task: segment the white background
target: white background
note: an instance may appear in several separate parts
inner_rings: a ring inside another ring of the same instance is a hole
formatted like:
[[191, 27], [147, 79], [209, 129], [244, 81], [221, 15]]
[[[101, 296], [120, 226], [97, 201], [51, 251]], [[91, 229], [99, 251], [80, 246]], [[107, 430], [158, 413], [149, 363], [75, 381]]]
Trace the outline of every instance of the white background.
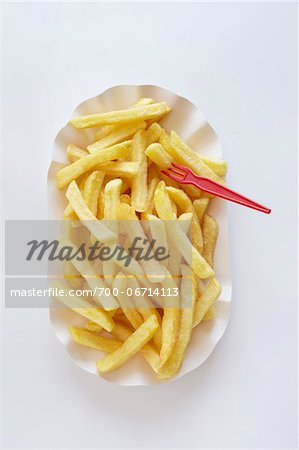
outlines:
[[177, 382], [144, 388], [126, 388], [105, 383], [79, 369], [68, 357], [64, 348], [53, 335], [46, 310], [4, 310], [4, 447], [211, 447], [284, 448], [297, 447], [296, 327], [297, 315], [296, 290], [297, 277], [296, 262], [296, 186], [297, 20], [297, 4], [264, 3], [238, 4], [169, 4], [32, 3], [28, 4], [4, 4], [3, 61], [4, 88], [3, 109], [4, 217], [14, 219], [46, 219], [46, 175], [51, 156], [52, 141], [77, 104], [115, 84], [157, 84], [183, 95], [200, 106], [219, 135], [229, 167], [229, 182], [231, 186], [273, 208], [273, 214], [266, 216], [235, 205], [230, 206], [230, 231], [233, 277], [233, 298], [230, 323], [225, 335], [208, 360], [197, 370]]

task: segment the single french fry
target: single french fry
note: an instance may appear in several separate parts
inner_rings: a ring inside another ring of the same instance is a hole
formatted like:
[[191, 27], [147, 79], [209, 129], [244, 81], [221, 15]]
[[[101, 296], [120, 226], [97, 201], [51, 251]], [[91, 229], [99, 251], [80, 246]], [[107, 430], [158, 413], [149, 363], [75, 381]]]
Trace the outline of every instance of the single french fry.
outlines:
[[83, 191], [83, 198], [86, 204], [94, 216], [96, 217], [97, 213], [98, 202], [98, 198], [100, 193], [102, 184], [105, 176], [103, 172], [95, 171], [90, 174], [86, 180]]
[[139, 122], [128, 125], [121, 127], [104, 137], [98, 140], [92, 144], [87, 147], [88, 153], [93, 153], [99, 150], [102, 150], [116, 144], [128, 139], [132, 137], [138, 130], [145, 129], [146, 125], [145, 121]]
[[141, 214], [141, 219], [143, 220], [147, 220], [147, 218], [148, 214], [152, 214], [154, 207], [154, 194], [157, 186], [159, 182], [159, 180], [157, 177], [153, 177], [149, 182], [148, 189], [147, 203], [145, 211]]
[[164, 308], [163, 320], [162, 325], [162, 346], [160, 354], [161, 364], [162, 366], [167, 361], [170, 356], [172, 352], [174, 347], [178, 329], [179, 324], [179, 320], [180, 308]]
[[117, 221], [117, 214], [118, 208], [120, 204], [120, 195], [122, 180], [118, 178], [110, 181], [105, 185], [104, 196], [104, 220], [110, 220]]
[[161, 144], [156, 142], [151, 144], [146, 148], [145, 153], [150, 160], [152, 160], [156, 165], [162, 169], [166, 169], [170, 167], [173, 160], [165, 151], [162, 145]]
[[161, 127], [157, 122], [153, 122], [147, 130], [147, 143], [148, 147], [151, 143], [158, 142], [161, 132]]
[[165, 181], [160, 181], [155, 191], [154, 196], [154, 205], [160, 219], [165, 220], [174, 220], [177, 218], [172, 206], [171, 200], [166, 190], [166, 186], [164, 182]]
[[218, 298], [222, 290], [221, 286], [217, 280], [214, 277], [210, 282], [208, 286], [202, 294], [198, 299], [195, 306], [193, 323], [193, 327], [197, 326], [203, 319], [209, 309]]
[[112, 339], [101, 336], [88, 330], [71, 326], [69, 330], [72, 337], [75, 342], [81, 345], [108, 353], [110, 353], [118, 349], [122, 344], [123, 342]]
[[[120, 194], [122, 183], [122, 179], [117, 178], [110, 181], [105, 185], [104, 194], [104, 214], [103, 218], [108, 221], [108, 225], [112, 232], [118, 236], [118, 225], [117, 221], [118, 217], [118, 210], [120, 203]], [[113, 280], [117, 272], [117, 267], [113, 261], [109, 260], [103, 262], [103, 273], [104, 277], [109, 285], [112, 286]]]
[[[62, 283], [58, 282], [52, 284], [52, 286], [55, 292], [59, 292], [58, 296], [54, 292], [54, 297], [61, 302], [66, 306], [82, 316], [94, 322], [102, 327], [107, 331], [112, 331], [114, 324], [114, 322], [110, 315], [107, 312], [100, 308], [95, 307], [94, 305], [83, 298], [76, 296], [70, 296], [68, 291]], [[62, 296], [60, 292], [64, 292]]]
[[132, 177], [131, 199], [133, 208], [138, 212], [142, 212], [146, 209], [147, 201], [147, 165], [146, 156], [144, 152], [146, 147], [146, 131], [140, 130], [134, 135], [132, 143], [132, 159], [139, 164], [139, 170], [136, 176]]
[[173, 351], [171, 355], [158, 373], [158, 378], [163, 379], [168, 378], [176, 374], [182, 364], [189, 341], [191, 337], [195, 303], [196, 297], [196, 280], [193, 273], [191, 281], [192, 282], [191, 305], [188, 307], [184, 306], [184, 302], [189, 305], [190, 301], [190, 269], [183, 264], [181, 269], [182, 275], [181, 298], [181, 311], [178, 337]]
[[107, 175], [112, 175], [118, 177], [123, 177], [130, 178], [134, 176], [138, 173], [139, 168], [139, 164], [135, 162], [127, 161], [119, 161], [115, 162], [109, 162], [101, 164], [100, 165], [96, 167], [96, 169], [102, 171]]
[[226, 161], [221, 159], [204, 156], [204, 155], [196, 153], [201, 161], [203, 162], [220, 177], [224, 177], [226, 175], [227, 171], [227, 165]]
[[104, 216], [104, 208], [105, 204], [104, 199], [104, 190], [102, 186], [102, 189], [100, 193], [98, 198], [97, 213], [97, 218], [98, 220], [102, 220]]
[[70, 123], [76, 128], [81, 129], [105, 125], [122, 124], [141, 121], [151, 119], [155, 119], [164, 115], [171, 111], [171, 108], [164, 102], [142, 106], [138, 106], [130, 109], [113, 111], [89, 115], [78, 117], [71, 119]]
[[122, 345], [122, 346], [113, 352], [107, 355], [102, 359], [97, 362], [97, 367], [100, 373], [108, 372], [117, 368], [124, 364], [128, 359], [142, 349], [152, 338], [158, 327], [158, 323], [157, 318], [153, 315], [148, 319], [135, 331], [133, 333]]
[[204, 215], [206, 213], [209, 203], [209, 199], [207, 198], [202, 198], [194, 200], [193, 205], [197, 214], [198, 219], [200, 223], [201, 224], [202, 224]]
[[213, 267], [213, 258], [217, 239], [218, 235], [218, 225], [214, 219], [210, 215], [204, 214], [203, 225], [203, 255], [204, 257], [211, 267]]
[[[180, 303], [180, 298], [181, 297], [177, 296], [170, 302], [175, 304], [170, 307], [168, 306], [164, 307], [164, 311], [162, 323], [162, 344], [160, 353], [161, 365], [165, 364], [174, 350], [175, 344], [179, 330], [180, 312], [181, 314]], [[172, 277], [170, 272], [168, 272], [166, 277], [163, 281], [162, 286], [168, 291], [169, 289], [171, 293], [173, 289], [177, 288], [177, 285], [175, 281]]]
[[[120, 194], [122, 183], [122, 179], [117, 178], [110, 181], [106, 184], [104, 189], [103, 208], [103, 219], [108, 222], [105, 223], [111, 231], [118, 237], [118, 210], [120, 203]], [[103, 275], [109, 285], [112, 286], [113, 280], [118, 270], [118, 268], [113, 260], [107, 260], [103, 262]]]
[[192, 213], [192, 241], [199, 252], [202, 253], [203, 249], [203, 239], [202, 230], [192, 202], [188, 195], [181, 189], [179, 189], [172, 187], [167, 187], [166, 189], [170, 197], [178, 206], [184, 213]]
[[126, 141], [108, 148], [95, 152], [84, 157], [63, 168], [57, 172], [56, 178], [57, 180], [57, 186], [61, 189], [68, 185], [71, 182], [86, 172], [92, 169], [99, 164], [116, 159], [124, 158], [129, 155], [130, 149], [131, 141]]
[[[95, 138], [97, 140], [101, 139], [105, 137], [109, 134], [119, 129], [122, 125], [105, 125], [100, 128], [96, 133]], [[129, 108], [133, 108], [137, 106], [143, 106], [148, 105], [154, 103], [154, 100], [150, 98], [142, 98], [134, 104]]]
[[[168, 244], [169, 252], [169, 258], [168, 269], [170, 273], [171, 273], [177, 284], [179, 284], [180, 269], [182, 261], [182, 255], [180, 251], [177, 247], [170, 239]], [[191, 224], [191, 217], [189, 213], [185, 213], [181, 215], [180, 214], [179, 218], [179, 224], [183, 232], [183, 233], [187, 235]]]
[[154, 249], [163, 248], [165, 249], [165, 254], [160, 256], [165, 259], [161, 260], [161, 264], [165, 266], [166, 268], [168, 265], [168, 243], [166, 230], [164, 222], [156, 216], [151, 214], [148, 214], [147, 218], [149, 222], [149, 229], [151, 236], [152, 241], [155, 241]]
[[195, 212], [192, 202], [188, 195], [181, 189], [170, 186], [166, 186], [166, 190], [171, 200], [173, 200], [177, 205], [180, 209], [181, 211], [185, 213], [186, 212], [194, 214]]
[[[68, 204], [64, 211], [63, 215], [63, 219], [66, 219], [74, 221], [79, 220], [78, 217], [69, 203]], [[83, 194], [86, 181], [90, 174], [91, 173], [87, 172], [81, 177], [77, 180], [79, 189], [83, 196]]]
[[73, 144], [69, 144], [66, 151], [69, 160], [70, 162], [74, 162], [88, 155], [88, 153], [86, 150], [82, 149], [77, 146]]

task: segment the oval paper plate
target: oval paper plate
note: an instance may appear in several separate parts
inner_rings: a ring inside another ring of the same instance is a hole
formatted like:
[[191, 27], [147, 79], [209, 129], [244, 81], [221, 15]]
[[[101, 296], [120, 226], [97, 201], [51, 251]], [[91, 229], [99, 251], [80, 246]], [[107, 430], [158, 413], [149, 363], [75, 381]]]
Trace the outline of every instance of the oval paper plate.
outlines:
[[[188, 100], [166, 89], [151, 85], [121, 85], [109, 89], [97, 96], [89, 99], [80, 104], [74, 111], [74, 116], [127, 108], [143, 97], [149, 97], [159, 101], [165, 101], [173, 108], [171, 113], [160, 122], [167, 131], [175, 130], [194, 150], [209, 156], [222, 157], [221, 147], [218, 137], [212, 128], [207, 122], [201, 110]], [[231, 299], [231, 277], [229, 259], [228, 230], [227, 219], [227, 206], [225, 201], [220, 199], [214, 199], [208, 211], [216, 220], [219, 225], [219, 234], [215, 251], [214, 262], [216, 276], [222, 286], [222, 294], [216, 302], [217, 315], [213, 320], [203, 321], [193, 332], [191, 341], [188, 347], [184, 362], [178, 374], [169, 381], [179, 378], [200, 366], [209, 356], [224, 333], [229, 319], [229, 307]], [[103, 379], [120, 385], [133, 386], [161, 383], [155, 376], [147, 364], [138, 354], [114, 372], [98, 376], [95, 362], [102, 356], [101, 352], [81, 346], [73, 342], [68, 331], [70, 325], [82, 325], [87, 321], [70, 310], [55, 307], [57, 300], [52, 300], [50, 307], [50, 318], [55, 334], [65, 347], [74, 361], [85, 370], [97, 375], [100, 381]], [[64, 192], [59, 191], [56, 186], [55, 173], [67, 162], [66, 151], [68, 144], [72, 143], [84, 148], [92, 142], [95, 133], [93, 129], [77, 131], [72, 125], [66, 125], [58, 134], [54, 142], [52, 162], [48, 174], [48, 204], [49, 220], [60, 219], [66, 204]]]

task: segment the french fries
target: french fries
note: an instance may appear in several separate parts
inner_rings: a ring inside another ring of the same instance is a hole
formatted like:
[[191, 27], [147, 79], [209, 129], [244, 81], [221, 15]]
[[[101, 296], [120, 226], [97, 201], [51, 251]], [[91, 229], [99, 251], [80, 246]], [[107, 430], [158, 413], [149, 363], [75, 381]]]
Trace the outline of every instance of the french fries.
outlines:
[[201, 228], [199, 220], [196, 214], [196, 212], [192, 202], [188, 196], [182, 189], [178, 189], [173, 187], [167, 187], [166, 189], [170, 197], [177, 205], [181, 209], [183, 213], [192, 213], [192, 239], [197, 250], [202, 254], [203, 248], [203, 237]]
[[71, 326], [69, 330], [72, 337], [74, 341], [81, 345], [98, 350], [108, 353], [112, 352], [116, 350], [121, 346], [121, 342], [119, 341], [104, 337], [93, 333], [87, 330]]
[[98, 199], [101, 191], [101, 187], [103, 183], [104, 177], [104, 173], [99, 171], [94, 171], [87, 177], [84, 187], [83, 194], [83, 198], [91, 212], [96, 217], [97, 213]]
[[115, 237], [113, 233], [99, 221], [98, 222], [96, 218], [92, 212], [88, 207], [81, 194], [76, 182], [72, 181], [70, 184], [66, 193], [66, 196], [71, 206], [76, 213], [79, 218], [86, 226], [90, 231], [98, 240], [102, 242], [109, 241], [113, 241]]
[[[96, 132], [95, 136], [95, 140], [97, 141], [118, 130], [118, 129], [122, 126], [117, 124], [115, 125], [107, 125], [100, 127], [100, 129]], [[131, 108], [133, 108], [139, 106], [143, 106], [148, 105], [154, 103], [153, 99], [149, 98], [141, 98], [141, 99], [131, 106]]]
[[192, 283], [191, 294], [191, 305], [188, 305], [190, 297], [190, 285], [189, 281], [190, 275], [190, 271], [187, 266], [183, 265], [181, 271], [183, 276], [182, 281], [181, 294], [182, 298], [181, 300], [183, 305], [185, 301], [188, 306], [181, 306], [180, 320], [177, 340], [173, 351], [167, 362], [162, 367], [158, 373], [158, 378], [163, 379], [168, 378], [174, 375], [179, 369], [183, 361], [186, 350], [191, 337], [194, 315], [194, 310], [196, 298], [196, 280], [194, 274], [192, 274], [191, 285]]
[[198, 158], [203, 162], [211, 169], [220, 177], [224, 177], [226, 175], [227, 171], [227, 165], [226, 161], [214, 158], [206, 157], [197, 153], [196, 153]]
[[[211, 217], [208, 208], [213, 199], [193, 186], [181, 185], [162, 174], [160, 169], [166, 169], [174, 162], [185, 165], [200, 175], [222, 183], [227, 169], [225, 161], [197, 153], [185, 143], [175, 131], [167, 132], [158, 121], [172, 110], [165, 102], [158, 102], [150, 98], [143, 98], [125, 109], [72, 118], [70, 122], [77, 129], [88, 129], [89, 142], [85, 149], [71, 143], [65, 150], [70, 164], [57, 171], [57, 188], [66, 190], [67, 204], [63, 215], [65, 227], [59, 243], [79, 253], [80, 235], [91, 247], [98, 245], [97, 249], [112, 255], [101, 260], [87, 257], [65, 261], [63, 275], [65, 283], [54, 284], [65, 294], [56, 298], [66, 306], [86, 319], [84, 327], [70, 325], [69, 332], [74, 344], [100, 351], [105, 355], [95, 363], [100, 374], [116, 370], [137, 353], [146, 361], [158, 379], [163, 380], [175, 376], [182, 365], [194, 328], [203, 321], [212, 320], [218, 315], [215, 303], [221, 292], [221, 287], [215, 276], [213, 261], [218, 232], [217, 222]], [[92, 290], [92, 296], [71, 295], [71, 290], [88, 290]], [[141, 258], [140, 247], [135, 242], [136, 235], [147, 255], [156, 257]]]
[[[93, 290], [94, 294], [94, 298], [97, 304], [107, 310], [119, 307], [118, 303], [113, 295], [110, 292], [109, 295], [101, 296], [99, 293], [99, 289], [105, 289], [106, 285], [96, 274], [91, 263], [87, 260], [74, 259], [73, 262], [74, 266], [81, 276], [85, 278], [87, 285]], [[78, 248], [76, 247], [74, 243], [69, 240], [63, 235], [60, 240], [60, 245], [63, 246], [63, 245], [74, 248], [75, 251], [78, 252]]]
[[105, 137], [88, 146], [87, 149], [91, 154], [99, 150], [101, 150], [123, 141], [132, 137], [138, 130], [145, 129], [146, 125], [145, 121], [138, 123], [119, 128], [119, 129], [109, 134]]
[[67, 291], [65, 286], [61, 283], [55, 282], [52, 287], [64, 292], [64, 296], [57, 296], [56, 299], [62, 302], [65, 306], [102, 327], [107, 331], [112, 331], [114, 324], [113, 320], [108, 313], [101, 309], [94, 306], [89, 302], [83, 298], [75, 296], [70, 296]]
[[[162, 343], [161, 350], [160, 354], [161, 366], [163, 366], [169, 358], [174, 350], [175, 344], [179, 330], [179, 323], [181, 311], [180, 304], [180, 298], [176, 298], [176, 305], [169, 307], [171, 306], [164, 307], [164, 311], [162, 325]], [[169, 271], [167, 276], [163, 282], [163, 287], [172, 289], [176, 287], [176, 284]]]
[[155, 192], [155, 207], [160, 219], [167, 221], [166, 224], [169, 236], [173, 243], [180, 251], [182, 255], [198, 277], [205, 279], [214, 275], [214, 272], [205, 259], [192, 244], [186, 235], [183, 233], [181, 228], [176, 220], [176, 216], [171, 207], [170, 199], [167, 193], [164, 182], [161, 180]]
[[212, 217], [207, 214], [204, 215], [203, 224], [203, 245], [204, 243], [203, 251], [203, 255], [206, 260], [210, 265], [212, 268], [213, 266], [213, 257], [215, 249], [217, 239], [218, 235], [218, 226], [216, 222]]
[[[158, 352], [154, 348], [149, 342], [148, 344], [144, 345], [140, 352], [141, 355], [150, 366], [156, 374], [158, 372], [160, 365], [160, 360]], [[116, 323], [113, 329], [112, 334], [113, 335], [122, 341], [126, 341], [132, 334], [134, 332], [124, 325]]]
[[124, 294], [127, 282], [125, 275], [119, 272], [115, 278], [113, 284], [113, 288], [118, 290], [119, 293], [118, 298], [119, 302], [124, 313], [129, 322], [136, 330], [143, 322], [142, 318], [138, 311], [134, 307], [132, 299]]
[[141, 106], [139, 106], [125, 110], [114, 111], [105, 113], [93, 114], [75, 118], [71, 119], [70, 123], [76, 128], [81, 129], [105, 125], [126, 124], [124, 123], [133, 122], [144, 121], [144, 120], [161, 118], [162, 117], [171, 111], [171, 108], [164, 102]]
[[70, 165], [63, 168], [57, 173], [57, 186], [61, 189], [68, 185], [69, 183], [88, 171], [92, 169], [97, 165], [104, 162], [111, 161], [115, 159], [125, 158], [129, 154], [130, 150], [131, 141], [126, 141], [121, 143], [93, 153], [82, 158], [76, 161]]
[[138, 131], [135, 135], [132, 142], [132, 156], [133, 160], [139, 164], [139, 170], [137, 174], [133, 177], [132, 184], [131, 195], [132, 201], [132, 205], [135, 210], [139, 212], [143, 212], [146, 208], [147, 200], [147, 164], [145, 152], [146, 144], [146, 133], [143, 131]]
[[210, 282], [208, 286], [199, 298], [195, 306], [193, 321], [193, 328], [197, 326], [203, 319], [210, 308], [220, 295], [222, 289], [218, 281], [214, 277]]
[[156, 122], [154, 122], [149, 126], [147, 134], [147, 143], [148, 147], [151, 143], [158, 142], [162, 129], [160, 125]]
[[173, 160], [172, 159], [164, 150], [164, 149], [160, 143], [153, 143], [149, 145], [145, 151], [146, 156], [156, 164], [162, 169], [167, 169], [171, 164]]

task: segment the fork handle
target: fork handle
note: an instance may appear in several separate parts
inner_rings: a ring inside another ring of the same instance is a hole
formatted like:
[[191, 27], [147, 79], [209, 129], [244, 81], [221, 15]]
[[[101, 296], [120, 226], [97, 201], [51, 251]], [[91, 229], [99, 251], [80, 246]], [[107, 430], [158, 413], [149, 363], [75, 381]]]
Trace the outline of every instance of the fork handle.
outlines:
[[190, 184], [195, 186], [208, 193], [227, 200], [234, 202], [253, 209], [260, 211], [267, 214], [271, 214], [271, 209], [264, 206], [226, 187], [205, 177], [200, 177], [196, 176], [198, 182], [190, 180]]

